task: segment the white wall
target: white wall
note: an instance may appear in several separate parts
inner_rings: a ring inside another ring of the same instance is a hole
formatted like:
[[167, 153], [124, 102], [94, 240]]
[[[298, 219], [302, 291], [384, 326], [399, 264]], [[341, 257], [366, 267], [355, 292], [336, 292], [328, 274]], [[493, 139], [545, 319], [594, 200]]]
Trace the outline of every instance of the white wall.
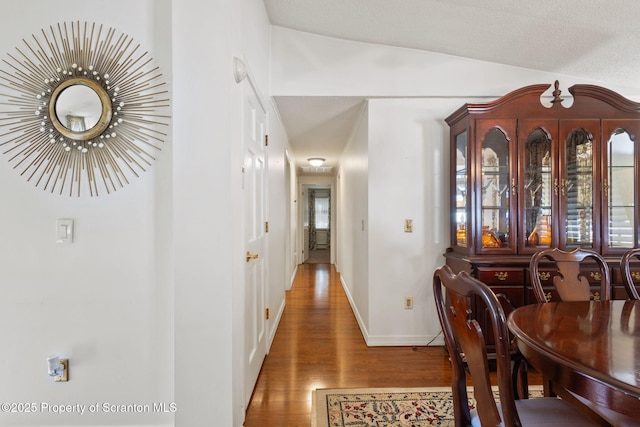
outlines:
[[[243, 313], [244, 259], [242, 172], [243, 147], [241, 138], [242, 84], [236, 84], [233, 78], [233, 57], [245, 60], [264, 99], [268, 99], [269, 29], [263, 2], [259, 0], [219, 0], [212, 2], [181, 0], [173, 3], [174, 37], [174, 74], [185, 78], [176, 78], [175, 121], [174, 225], [175, 252], [175, 394], [179, 409], [176, 415], [176, 426], [240, 426], [244, 418], [244, 317]], [[268, 180], [276, 187], [283, 185], [283, 160], [285, 143], [282, 129], [269, 118], [268, 126], [275, 132], [270, 141], [269, 165], [274, 169]], [[284, 282], [286, 275], [276, 270], [284, 257], [278, 252], [287, 238], [281, 219], [276, 218], [268, 239], [277, 266], [269, 266], [269, 277]], [[277, 283], [268, 297], [272, 310], [280, 310], [284, 296], [284, 283]], [[285, 189], [269, 189], [285, 205]]]
[[285, 290], [290, 290], [293, 285], [297, 271], [298, 260], [301, 248], [298, 243], [298, 204], [301, 203], [302, 199], [298, 203], [298, 183], [295, 164], [289, 154], [288, 150], [286, 150], [286, 177], [288, 196], [288, 246], [286, 264], [285, 263], [286, 270], [289, 274], [289, 281]]
[[[176, 414], [176, 425], [209, 425], [217, 419], [222, 425], [233, 425], [233, 404], [243, 390], [233, 388], [235, 376], [242, 386], [242, 358], [234, 365], [234, 352], [243, 348], [232, 339], [234, 334], [241, 333], [243, 326], [237, 326], [234, 317], [234, 273], [240, 271], [234, 262], [234, 254], [241, 250], [234, 243], [233, 234], [241, 229], [233, 216], [242, 212], [241, 201], [234, 198], [239, 187], [231, 166], [238, 163], [240, 144], [229, 143], [240, 140], [240, 89], [234, 85], [232, 74], [232, 58], [239, 50], [239, 28], [233, 25], [239, 18], [239, 5], [229, 1], [217, 1], [211, 4], [190, 0], [173, 3], [174, 74], [186, 78], [175, 79], [174, 112], [174, 203], [175, 311], [175, 395], [179, 410]], [[203, 411], [212, 401], [217, 403], [207, 412]], [[242, 282], [235, 278], [237, 286], [242, 290]], [[196, 114], [201, 120], [192, 120]]]
[[[233, 78], [233, 57], [241, 57], [251, 66], [257, 86], [268, 99], [270, 28], [262, 0], [216, 0], [212, 2], [189, 0], [113, 0], [106, 5], [76, 0], [27, 0], [19, 2], [3, 2], [0, 30], [0, 55], [10, 52], [42, 28], [78, 20], [103, 24], [129, 36], [153, 57], [170, 89], [172, 125], [156, 161], [147, 171], [114, 194], [91, 198], [62, 196], [43, 191], [18, 174], [4, 158], [0, 158], [0, 192], [3, 196], [0, 220], [9, 225], [0, 231], [1, 280], [0, 321], [6, 327], [0, 360], [5, 369], [0, 386], [0, 401], [63, 404], [107, 403], [140, 405], [177, 402], [177, 414], [134, 413], [69, 415], [0, 413], [0, 426], [81, 425], [114, 425], [241, 426], [244, 415], [243, 317], [243, 250], [241, 178], [241, 90]], [[287, 136], [279, 123], [269, 122], [272, 129], [270, 164], [271, 204], [275, 216], [270, 235], [270, 250], [274, 252], [268, 278], [277, 284], [267, 298], [272, 308], [281, 312], [289, 273], [284, 270], [284, 243], [288, 238], [284, 150]], [[54, 383], [46, 373], [46, 357], [54, 353], [70, 358], [70, 382]], [[76, 226], [75, 242], [65, 247], [54, 243], [56, 218], [74, 218]], [[272, 338], [277, 319], [269, 325]]]
[[346, 293], [354, 309], [354, 313], [366, 338], [370, 315], [369, 290], [369, 221], [368, 196], [369, 192], [368, 179], [368, 116], [366, 102], [363, 106], [351, 138], [343, 154], [337, 176], [337, 244], [338, 256], [336, 260], [336, 265], [341, 274], [341, 280]]
[[[394, 345], [423, 344], [435, 337], [439, 330], [437, 317], [432, 307], [430, 282], [433, 270], [444, 263], [443, 253], [449, 245], [448, 212], [448, 129], [441, 117], [459, 106], [459, 100], [417, 99], [371, 99], [369, 103], [369, 271], [370, 305], [375, 308], [370, 317], [367, 341], [369, 345]], [[413, 221], [413, 233], [404, 232], [404, 223], [407, 218]], [[404, 309], [404, 297], [413, 297], [414, 309]]]
[[[4, 367], [0, 390], [0, 402], [66, 403], [110, 403], [145, 404], [157, 401], [173, 402], [173, 327], [170, 249], [171, 191], [160, 191], [171, 180], [172, 152], [170, 134], [152, 166], [138, 178], [132, 177], [130, 184], [114, 193], [91, 198], [53, 194], [35, 186], [11, 167], [4, 155], [0, 159], [1, 222], [8, 225], [0, 231], [0, 263], [2, 294], [0, 301], [0, 324], [4, 325], [3, 343], [0, 350], [0, 363]], [[129, 36], [148, 50], [161, 70], [170, 90], [171, 81], [170, 14], [170, 2], [165, 0], [114, 0], [96, 14], [96, 3], [62, 0], [56, 2], [28, 0], [23, 2], [3, 2], [0, 20], [0, 53], [3, 59], [41, 30], [55, 24], [77, 20], [103, 24]], [[8, 413], [1, 412], [0, 425], [59, 425], [172, 424], [172, 414], [94, 414]], [[46, 372], [46, 359], [51, 353], [70, 358], [70, 382], [55, 384]], [[55, 239], [56, 218], [73, 218], [76, 226], [74, 241], [71, 245], [57, 245]]]

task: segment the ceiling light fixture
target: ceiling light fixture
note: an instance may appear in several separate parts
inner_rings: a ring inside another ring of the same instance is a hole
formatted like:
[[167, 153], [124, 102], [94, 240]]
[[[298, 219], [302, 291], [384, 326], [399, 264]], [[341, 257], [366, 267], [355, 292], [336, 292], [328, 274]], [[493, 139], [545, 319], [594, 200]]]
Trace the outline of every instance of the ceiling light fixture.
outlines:
[[309, 158], [308, 160], [312, 167], [319, 167], [324, 163], [325, 159], [323, 158]]

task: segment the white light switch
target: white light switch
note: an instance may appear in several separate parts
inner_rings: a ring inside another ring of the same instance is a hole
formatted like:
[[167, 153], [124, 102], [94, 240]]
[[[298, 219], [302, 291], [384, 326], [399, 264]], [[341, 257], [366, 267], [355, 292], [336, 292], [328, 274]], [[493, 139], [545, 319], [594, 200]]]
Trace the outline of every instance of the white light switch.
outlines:
[[56, 226], [56, 243], [72, 243], [73, 239], [73, 219], [57, 219]]

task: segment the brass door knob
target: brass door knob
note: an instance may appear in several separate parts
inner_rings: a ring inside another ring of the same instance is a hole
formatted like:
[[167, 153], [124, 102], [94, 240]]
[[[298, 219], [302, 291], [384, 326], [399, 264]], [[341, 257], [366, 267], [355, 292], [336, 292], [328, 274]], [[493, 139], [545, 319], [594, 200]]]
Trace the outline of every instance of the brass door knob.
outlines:
[[253, 254], [249, 251], [247, 251], [246, 254], [246, 262], [248, 262], [254, 259], [258, 259], [259, 258], [259, 254], [257, 253]]

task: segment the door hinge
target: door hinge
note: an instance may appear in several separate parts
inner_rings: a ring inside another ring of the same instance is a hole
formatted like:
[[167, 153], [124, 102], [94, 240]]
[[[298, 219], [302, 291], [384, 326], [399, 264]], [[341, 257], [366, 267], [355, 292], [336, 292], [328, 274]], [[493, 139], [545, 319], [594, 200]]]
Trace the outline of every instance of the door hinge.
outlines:
[[268, 320], [270, 319], [270, 308], [267, 307], [265, 310], [265, 319]]
[[269, 221], [265, 222], [265, 233], [268, 233], [269, 231], [269, 222], [267, 222]]
[[265, 146], [268, 146], [268, 135], [265, 135]]

